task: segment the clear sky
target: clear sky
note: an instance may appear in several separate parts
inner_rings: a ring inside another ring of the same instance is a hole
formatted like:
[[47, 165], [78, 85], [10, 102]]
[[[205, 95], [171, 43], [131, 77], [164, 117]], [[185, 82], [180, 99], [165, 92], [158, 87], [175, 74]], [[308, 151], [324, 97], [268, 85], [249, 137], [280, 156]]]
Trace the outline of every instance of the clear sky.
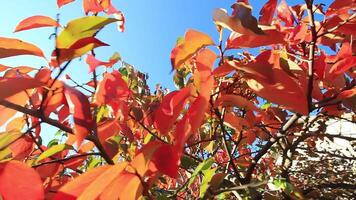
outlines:
[[[177, 38], [183, 35], [188, 28], [196, 29], [209, 34], [217, 41], [218, 36], [212, 18], [212, 12], [214, 8], [225, 8], [230, 12], [230, 6], [236, 0], [113, 0], [114, 5], [125, 14], [126, 20], [126, 30], [123, 34], [116, 31], [114, 24], [107, 27], [99, 34], [99, 38], [103, 41], [111, 45], [110, 47], [103, 47], [96, 50], [98, 58], [107, 59], [116, 51], [119, 52], [124, 60], [133, 65], [142, 72], [146, 72], [150, 75], [149, 82], [151, 89], [155, 83], [162, 83], [165, 87], [174, 88], [172, 78], [170, 59], [170, 53], [175, 44]], [[84, 15], [82, 9], [81, 0], [76, 0], [76, 2], [65, 6], [58, 10], [56, 4], [56, 0], [11, 0], [2, 2], [0, 17], [0, 36], [19, 38], [37, 45], [42, 49], [48, 57], [53, 49], [54, 41], [48, 39], [50, 34], [54, 32], [53, 28], [44, 28], [16, 33], [12, 32], [20, 20], [33, 15], [46, 15], [55, 18], [59, 11], [61, 23], [65, 25], [70, 20]], [[7, 64], [12, 66], [21, 65], [29, 65], [35, 67], [39, 67], [46, 64], [42, 59], [31, 56], [22, 56], [20, 57], [1, 59], [0, 64]], [[81, 81], [88, 80], [87, 67], [81, 62], [78, 61], [71, 64], [69, 74], [76, 80]], [[253, 13], [258, 19], [258, 13], [260, 9], [267, 0], [249, 0], [253, 7]], [[303, 1], [287, 0], [290, 5], [294, 5], [298, 2]], [[317, 2], [329, 3], [330, 0]]]

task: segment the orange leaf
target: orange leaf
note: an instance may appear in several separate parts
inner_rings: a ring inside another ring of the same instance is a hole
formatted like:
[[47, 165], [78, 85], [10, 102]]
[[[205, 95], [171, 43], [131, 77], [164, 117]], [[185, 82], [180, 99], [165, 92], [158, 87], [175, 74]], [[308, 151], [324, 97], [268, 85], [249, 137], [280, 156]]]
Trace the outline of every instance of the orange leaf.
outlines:
[[20, 200], [24, 199], [29, 200], [40, 200], [44, 199], [44, 191], [40, 177], [35, 170], [18, 161], [9, 161], [7, 162], [0, 163], [0, 196], [3, 199]]
[[32, 55], [41, 57], [45, 57], [41, 49], [34, 45], [23, 41], [22, 40], [10, 38], [0, 37], [0, 58], [4, 58], [9, 57], [21, 55]]
[[212, 69], [215, 61], [217, 57], [215, 53], [212, 50], [208, 49], [204, 49], [200, 51], [196, 57], [196, 70], [194, 73], [194, 83], [199, 92], [200, 95], [206, 97], [206, 98], [210, 98], [211, 89], [213, 88], [214, 80], [212, 76]]
[[263, 30], [265, 34], [263, 35], [258, 35], [246, 34], [244, 35], [236, 32], [232, 32], [229, 37], [227, 41], [227, 49], [246, 48], [252, 48], [269, 45], [276, 44], [284, 43], [284, 34], [273, 27], [264, 27]]
[[6, 78], [0, 77], [0, 100], [9, 97], [27, 89], [35, 88], [38, 87], [43, 86], [43, 84], [35, 79], [31, 78], [24, 78], [20, 77], [12, 78]]
[[31, 137], [27, 135], [24, 135], [9, 146], [10, 149], [12, 153], [12, 157], [15, 159], [21, 160], [28, 156], [32, 152], [34, 144], [34, 143]]
[[102, 166], [93, 169], [76, 178], [72, 181], [69, 182], [65, 185], [59, 189], [55, 197], [54, 196], [54, 200], [64, 200], [62, 199], [71, 200], [76, 200], [91, 183], [98, 177], [112, 166]]
[[227, 94], [222, 96], [217, 100], [216, 105], [218, 106], [223, 105], [221, 106], [236, 107], [243, 108], [249, 110], [256, 111], [258, 110], [256, 106], [250, 101], [240, 96]]
[[272, 22], [273, 17], [275, 12], [278, 0], [269, 0], [262, 8], [260, 11], [260, 15], [259, 22], [262, 24], [270, 25]]
[[127, 84], [118, 71], [114, 71], [111, 73], [106, 73], [104, 76], [103, 80], [98, 84], [98, 88], [94, 96], [94, 103], [101, 105], [105, 104], [110, 105], [113, 109], [115, 114], [117, 112], [120, 106], [123, 102], [123, 100], [127, 100], [129, 97], [131, 93], [130, 89], [129, 89]]
[[76, 0], [57, 0], [57, 4], [59, 8], [60, 8], [65, 5], [75, 1]]
[[84, 94], [77, 90], [68, 86], [65, 86], [64, 90], [64, 94], [69, 108], [70, 113], [73, 115], [74, 121], [74, 126], [73, 130], [75, 135], [76, 135], [78, 145], [80, 145], [84, 139], [90, 132], [90, 129], [91, 131], [93, 126], [92, 115], [90, 109], [90, 104], [88, 100], [88, 97], [84, 95]]
[[60, 26], [57, 21], [49, 17], [45, 16], [40, 16], [39, 15], [35, 16], [29, 17], [21, 21], [16, 27], [14, 32], [17, 32], [35, 28], [46, 27], [58, 27]]
[[280, 69], [274, 69], [273, 71], [274, 83], [272, 84], [266, 82], [262, 80], [248, 79], [247, 83], [251, 89], [255, 91], [256, 94], [263, 98], [264, 98], [270, 102], [278, 104], [283, 106], [288, 109], [306, 115], [308, 114], [308, 105], [306, 97], [305, 89], [302, 89], [300, 85], [284, 71]]
[[170, 93], [163, 98], [162, 102], [159, 107], [155, 112], [154, 124], [161, 134], [165, 135], [170, 129], [175, 122], [179, 115], [180, 115], [185, 103], [187, 99], [190, 95], [190, 88], [184, 88], [178, 91], [174, 91]]
[[270, 50], [267, 50], [258, 55], [255, 59], [256, 60], [247, 64], [242, 64], [238, 61], [226, 61], [225, 63], [237, 69], [245, 72], [252, 76], [255, 79], [260, 79], [264, 81], [269, 83], [273, 83], [274, 81], [274, 77], [273, 70], [272, 70], [279, 62], [279, 55], [274, 53]]
[[[0, 114], [1, 112], [0, 119], [0, 126], [1, 126], [14, 116], [17, 112], [18, 111], [2, 106], [0, 106]], [[28, 99], [28, 94], [27, 96], [26, 92], [21, 92], [17, 94], [6, 98], [6, 100], [12, 103], [23, 106], [27, 103]]]
[[213, 45], [214, 43], [210, 36], [204, 33], [189, 29], [186, 33], [183, 41], [179, 42], [179, 44], [172, 50], [171, 55], [171, 61], [173, 69], [177, 69], [181, 68], [185, 61], [186, 61], [190, 58], [200, 49], [206, 46]]

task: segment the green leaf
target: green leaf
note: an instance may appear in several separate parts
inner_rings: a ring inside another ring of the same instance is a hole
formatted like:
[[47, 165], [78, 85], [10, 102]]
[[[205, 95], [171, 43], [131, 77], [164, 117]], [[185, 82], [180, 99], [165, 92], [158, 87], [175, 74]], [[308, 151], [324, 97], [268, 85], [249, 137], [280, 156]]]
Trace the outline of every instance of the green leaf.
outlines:
[[88, 170], [96, 167], [101, 163], [101, 159], [97, 157], [90, 157], [89, 163], [88, 166]]
[[216, 170], [218, 169], [216, 168], [211, 168], [203, 171], [204, 177], [200, 187], [200, 198], [203, 198], [204, 197], [206, 192], [209, 187], [211, 181], [214, 175]]
[[76, 19], [69, 22], [62, 32], [58, 35], [57, 40], [57, 48], [68, 48], [73, 44], [79, 40], [84, 38], [91, 37], [93, 37], [100, 30], [105, 26], [111, 23], [118, 21], [117, 19], [113, 18], [109, 18], [97, 16], [87, 16], [80, 18]]
[[210, 169], [210, 168], [214, 162], [214, 159], [212, 158], [208, 158], [210, 159], [205, 160], [197, 166], [197, 167], [191, 176], [189, 181], [187, 185], [188, 185], [188, 186], [192, 184], [196, 177], [201, 171], [205, 170]]
[[53, 146], [58, 145], [59, 141], [58, 139], [54, 139], [50, 141], [47, 146], [49, 148]]
[[191, 158], [187, 156], [183, 155], [181, 158], [181, 165], [184, 169], [195, 168], [197, 168], [195, 167], [199, 164], [196, 161]]
[[53, 146], [48, 149], [45, 151], [36, 159], [35, 164], [37, 164], [41, 161], [51, 156], [55, 155], [55, 154], [63, 151], [67, 149], [72, 149], [72, 146], [65, 144], [60, 144]]
[[262, 111], [263, 110], [267, 109], [272, 106], [272, 103], [266, 102], [268, 103], [263, 104], [261, 107]]
[[13, 131], [9, 132], [5, 132], [0, 134], [0, 150], [2, 150], [9, 146], [11, 144], [15, 141], [21, 137], [22, 137], [22, 133], [17, 131]]

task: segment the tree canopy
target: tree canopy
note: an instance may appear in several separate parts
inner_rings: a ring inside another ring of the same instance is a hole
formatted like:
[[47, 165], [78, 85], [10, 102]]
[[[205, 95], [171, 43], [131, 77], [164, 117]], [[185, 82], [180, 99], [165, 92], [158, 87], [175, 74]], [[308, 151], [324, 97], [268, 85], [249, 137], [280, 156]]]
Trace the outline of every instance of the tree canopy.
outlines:
[[[173, 81], [177, 89], [171, 92], [163, 89], [159, 84], [151, 91], [147, 83], [148, 75], [139, 71], [114, 52], [104, 60], [98, 59], [95, 50], [110, 45], [97, 35], [108, 25], [116, 23], [118, 31], [125, 31], [125, 16], [108, 0], [82, 0], [83, 17], [71, 20], [65, 24], [48, 16], [36, 15], [24, 19], [14, 28], [14, 32], [26, 31], [35, 33], [37, 28], [53, 28], [54, 47], [49, 59], [37, 45], [14, 38], [0, 37], [0, 58], [28, 55], [43, 58], [48, 66], [0, 66], [0, 176], [0, 199], [8, 200], [27, 199], [84, 199], [122, 200], [139, 199], [330, 199], [355, 197], [356, 185], [355, 121], [356, 99], [356, 39], [356, 2], [352, 0], [335, 0], [329, 5], [317, 4], [312, 0], [301, 1], [295, 5], [288, 5], [285, 0], [266, 0], [257, 17], [252, 15], [252, 7], [247, 0], [238, 0], [229, 8], [215, 8], [211, 17], [220, 38], [216, 41], [209, 35], [198, 30], [188, 29], [183, 37], [179, 37], [171, 53]], [[82, 57], [92, 78], [82, 83], [75, 80], [78, 75], [66, 74], [72, 61]], [[58, 7], [73, 6], [72, 2], [81, 0], [57, 0]], [[351, 127], [349, 131], [332, 128], [334, 123]], [[44, 129], [43, 124], [47, 124], [59, 130], [52, 133]], [[43, 137], [51, 138], [49, 142], [44, 142]]]

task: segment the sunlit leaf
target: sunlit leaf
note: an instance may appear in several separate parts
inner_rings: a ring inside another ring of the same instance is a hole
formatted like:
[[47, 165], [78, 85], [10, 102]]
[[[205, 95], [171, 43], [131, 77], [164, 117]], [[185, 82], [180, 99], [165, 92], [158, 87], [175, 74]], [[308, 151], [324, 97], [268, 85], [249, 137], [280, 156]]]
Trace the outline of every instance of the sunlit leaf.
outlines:
[[74, 121], [74, 126], [73, 130], [75, 135], [77, 139], [78, 145], [80, 145], [85, 137], [89, 134], [92, 129], [93, 125], [93, 121], [92, 116], [90, 109], [90, 104], [87, 97], [84, 94], [77, 90], [68, 86], [66, 86], [64, 92], [65, 97], [69, 108], [70, 113], [73, 115]]
[[53, 146], [49, 148], [45, 151], [36, 159], [35, 163], [39, 163], [41, 161], [56, 154], [65, 150], [68, 149], [72, 148], [72, 147], [66, 144], [60, 144]]
[[271, 24], [276, 8], [278, 1], [279, 0], [269, 0], [269, 1], [265, 3], [265, 4], [260, 11], [259, 15], [260, 13], [259, 23], [268, 25]]
[[3, 199], [20, 200], [24, 199], [33, 200], [40, 200], [44, 199], [44, 191], [41, 180], [39, 176], [35, 171], [35, 170], [18, 161], [7, 161], [9, 162], [0, 163], [0, 195]]
[[35, 79], [31, 78], [24, 78], [20, 77], [14, 78], [6, 78], [0, 77], [0, 100], [11, 96], [16, 94], [27, 89], [39, 87], [43, 85], [42, 83]]
[[171, 55], [171, 61], [173, 69], [180, 69], [184, 63], [186, 61], [190, 58], [200, 49], [206, 46], [213, 45], [214, 43], [210, 36], [209, 36], [204, 33], [202, 33], [191, 29], [186, 32], [186, 33], [183, 40], [172, 50]]
[[50, 17], [37, 15], [38, 16], [35, 16], [29, 17], [21, 21], [16, 27], [14, 32], [17, 32], [31, 29], [35, 28], [46, 27], [58, 27], [60, 26], [57, 21], [51, 18]]
[[57, 0], [57, 4], [59, 8], [65, 5], [75, 1], [76, 0]]
[[9, 57], [21, 55], [32, 55], [41, 57], [45, 57], [41, 49], [34, 45], [23, 41], [22, 40], [10, 38], [0, 37], [0, 58], [4, 58]]
[[80, 39], [93, 37], [96, 33], [104, 27], [109, 24], [117, 21], [117, 19], [97, 16], [87, 16], [70, 21], [61, 33], [58, 35], [57, 40], [57, 48], [62, 48], [64, 49], [69, 48], [75, 43], [79, 41]]

